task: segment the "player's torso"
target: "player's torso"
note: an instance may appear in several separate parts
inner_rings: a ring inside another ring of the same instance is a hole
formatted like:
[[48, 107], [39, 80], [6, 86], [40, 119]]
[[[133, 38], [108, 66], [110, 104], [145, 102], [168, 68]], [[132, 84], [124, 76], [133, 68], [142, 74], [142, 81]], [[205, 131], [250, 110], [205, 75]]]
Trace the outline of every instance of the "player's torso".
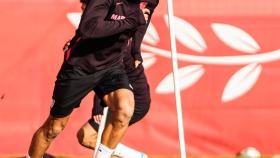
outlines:
[[[107, 68], [113, 66], [122, 64], [122, 57], [123, 57], [122, 53], [126, 46], [128, 40], [131, 36], [131, 32], [128, 31], [120, 33], [111, 36], [102, 38], [81, 40], [77, 42], [77, 43], [73, 48], [73, 52], [69, 62], [73, 64], [78, 66], [87, 71], [92, 72]], [[136, 10], [139, 9], [139, 3], [132, 0], [131, 1], [125, 0], [110, 0], [112, 4], [106, 16], [105, 20], [108, 21], [124, 20], [126, 18]]]

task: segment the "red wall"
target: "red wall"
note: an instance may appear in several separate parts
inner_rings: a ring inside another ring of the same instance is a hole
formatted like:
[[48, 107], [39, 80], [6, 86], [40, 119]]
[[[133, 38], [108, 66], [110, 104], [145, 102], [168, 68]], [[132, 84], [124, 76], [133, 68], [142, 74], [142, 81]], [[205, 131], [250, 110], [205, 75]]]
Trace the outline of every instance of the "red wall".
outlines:
[[[266, 154], [279, 153], [280, 139], [279, 117], [280, 111], [280, 101], [278, 97], [280, 86], [279, 43], [280, 39], [279, 6], [275, 1], [241, 1], [218, 1], [214, 4], [201, 0], [180, 1], [175, 1], [176, 15], [180, 18], [176, 23], [178, 52], [181, 78], [184, 127], [188, 154], [233, 154], [248, 146], [253, 146]], [[1, 0], [0, 4], [1, 34], [0, 83], [0, 154], [23, 154], [27, 151], [32, 135], [48, 116], [51, 97], [55, 77], [63, 58], [62, 48], [65, 41], [73, 35], [75, 29], [66, 17], [66, 13], [79, 12], [80, 10], [78, 1], [32, 0], [19, 1], [11, 0]], [[125, 143], [150, 154], [165, 155], [175, 155], [179, 154], [177, 123], [174, 95], [170, 90], [171, 83], [167, 76], [172, 71], [170, 59], [168, 28], [164, 20], [166, 3], [162, 1], [152, 22], [156, 31], [149, 31], [150, 38], [144, 42], [142, 50], [148, 54], [146, 61], [152, 64], [146, 70], [151, 87], [152, 97], [152, 107], [146, 118], [140, 123], [131, 127], [125, 138]], [[89, 117], [92, 105], [92, 93], [83, 102], [81, 107], [73, 113], [73, 116], [65, 130], [55, 141], [48, 151], [55, 154], [88, 154], [92, 152], [78, 145], [75, 135], [77, 130]]]

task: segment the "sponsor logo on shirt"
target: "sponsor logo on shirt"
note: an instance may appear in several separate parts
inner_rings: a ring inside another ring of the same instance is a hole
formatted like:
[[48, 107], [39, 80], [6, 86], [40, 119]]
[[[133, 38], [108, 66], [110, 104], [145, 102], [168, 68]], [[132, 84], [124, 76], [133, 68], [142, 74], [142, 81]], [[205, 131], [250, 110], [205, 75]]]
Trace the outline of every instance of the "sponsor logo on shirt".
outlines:
[[112, 14], [111, 19], [116, 20], [121, 20], [125, 19], [125, 16], [114, 14]]

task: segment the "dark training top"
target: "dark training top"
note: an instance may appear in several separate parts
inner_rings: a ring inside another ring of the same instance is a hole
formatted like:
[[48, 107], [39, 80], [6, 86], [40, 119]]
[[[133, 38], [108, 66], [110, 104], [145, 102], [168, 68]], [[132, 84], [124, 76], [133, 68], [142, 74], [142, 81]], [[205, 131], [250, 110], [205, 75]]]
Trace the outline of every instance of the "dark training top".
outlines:
[[128, 39], [134, 35], [137, 27], [141, 26], [145, 26], [146, 22], [144, 18], [143, 14], [139, 7], [140, 1], [132, 0], [91, 0], [88, 4], [82, 16], [81, 21], [79, 27], [76, 32], [76, 34], [70, 43], [70, 48], [65, 54], [65, 58], [68, 63], [74, 66], [80, 67], [82, 69], [90, 73], [110, 67], [123, 64], [123, 59], [122, 50], [124, 50], [127, 45]]
[[[142, 61], [140, 46], [154, 11], [159, 2], [158, 0], [147, 0], [143, 1], [144, 7], [148, 8], [151, 12], [149, 16], [148, 23], [137, 28], [137, 30], [133, 36], [133, 38], [129, 41], [128, 45], [124, 51], [123, 50], [124, 54], [123, 62], [125, 67], [124, 68], [128, 77], [128, 78], [134, 89], [133, 89], [135, 100], [135, 110], [133, 116], [130, 121], [130, 125], [140, 120], [145, 116], [149, 109], [150, 103], [150, 97], [148, 85], [146, 77], [144, 73], [144, 67], [140, 64], [136, 69], [135, 66], [134, 61], [137, 60]], [[92, 110], [92, 116], [97, 115], [103, 115], [103, 111], [104, 103], [102, 103], [98, 97], [94, 97], [94, 106]], [[96, 129], [98, 129], [98, 124], [93, 121], [95, 120], [91, 119], [89, 121], [90, 125]]]
[[124, 51], [125, 53], [123, 60], [125, 67], [125, 71], [126, 71], [129, 78], [134, 78], [131, 76], [135, 76], [139, 72], [135, 72], [134, 70], [135, 64], [134, 66], [134, 61], [137, 60], [143, 62], [143, 60], [141, 54], [141, 44], [143, 40], [145, 34], [147, 30], [147, 28], [151, 20], [153, 13], [159, 2], [159, 0], [141, 0], [141, 4], [143, 1], [143, 7], [148, 8], [150, 11], [150, 13], [148, 21], [146, 25], [143, 25], [139, 26], [132, 36], [131, 40], [129, 41], [128, 45]]

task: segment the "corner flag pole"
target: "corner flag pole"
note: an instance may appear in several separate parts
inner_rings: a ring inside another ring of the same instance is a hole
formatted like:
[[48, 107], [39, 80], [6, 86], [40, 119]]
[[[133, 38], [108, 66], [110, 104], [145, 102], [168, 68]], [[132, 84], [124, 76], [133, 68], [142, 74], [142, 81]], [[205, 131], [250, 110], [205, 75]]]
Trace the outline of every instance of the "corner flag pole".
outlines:
[[96, 156], [97, 151], [99, 146], [101, 143], [101, 137], [106, 124], [106, 122], [108, 111], [108, 107], [105, 107], [103, 111], [103, 115], [101, 119], [101, 121], [99, 125], [97, 138], [96, 142], [96, 146], [94, 152], [93, 158], [97, 157]]
[[184, 134], [183, 119], [182, 114], [182, 110], [181, 97], [178, 76], [178, 62], [177, 57], [176, 42], [174, 28], [174, 17], [173, 4], [173, 0], [166, 0], [169, 2], [167, 3], [168, 9], [168, 16], [170, 36], [171, 48], [172, 59], [173, 75], [174, 85], [176, 104], [177, 114], [178, 124], [179, 138], [180, 146], [181, 158], [186, 158], [186, 151]]

